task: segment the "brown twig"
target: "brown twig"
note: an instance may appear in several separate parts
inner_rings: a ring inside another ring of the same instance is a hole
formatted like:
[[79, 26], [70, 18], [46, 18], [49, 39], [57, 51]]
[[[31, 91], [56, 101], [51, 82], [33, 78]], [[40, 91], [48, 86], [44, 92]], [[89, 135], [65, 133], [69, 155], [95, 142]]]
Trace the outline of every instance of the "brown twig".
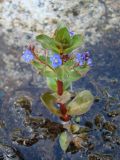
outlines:
[[[35, 58], [40, 64], [44, 64], [46, 67], [46, 65], [55, 72], [55, 71], [50, 65], [45, 62], [41, 61], [39, 57], [35, 52], [34, 49], [36, 48], [33, 46], [34, 47], [30, 46], [29, 48], [33, 54]], [[46, 51], [45, 52], [46, 54]]]

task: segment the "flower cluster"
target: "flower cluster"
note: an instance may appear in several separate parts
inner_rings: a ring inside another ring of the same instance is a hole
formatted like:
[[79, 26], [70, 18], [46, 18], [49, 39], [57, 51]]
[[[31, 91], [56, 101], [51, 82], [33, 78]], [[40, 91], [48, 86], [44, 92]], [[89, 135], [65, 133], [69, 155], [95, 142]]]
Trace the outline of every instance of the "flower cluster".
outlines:
[[92, 66], [92, 59], [90, 57], [90, 53], [88, 52], [84, 52], [86, 53], [77, 53], [75, 58], [75, 62], [76, 62], [81, 66], [83, 66], [84, 64], [88, 64], [86, 65]]
[[[92, 66], [92, 59], [90, 58], [90, 54], [89, 52], [85, 52], [83, 53], [77, 53], [75, 56], [75, 62], [79, 64], [79, 66], [84, 66], [82, 65], [86, 64], [90, 66]], [[63, 55], [62, 58], [59, 54], [55, 53], [54, 54], [50, 56], [50, 60], [52, 64], [51, 64], [53, 68], [56, 68], [62, 65], [62, 59], [65, 63], [69, 58], [69, 56], [67, 55]], [[34, 56], [31, 50], [30, 49], [26, 49], [28, 50], [24, 51], [22, 57], [24, 61], [28, 63], [34, 60]]]

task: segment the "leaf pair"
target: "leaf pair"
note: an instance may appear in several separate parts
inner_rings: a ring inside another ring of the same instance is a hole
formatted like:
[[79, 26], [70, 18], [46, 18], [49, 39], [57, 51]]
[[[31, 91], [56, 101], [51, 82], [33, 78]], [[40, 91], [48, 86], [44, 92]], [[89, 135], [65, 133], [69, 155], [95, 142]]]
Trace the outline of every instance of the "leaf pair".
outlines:
[[86, 75], [86, 74], [89, 70], [90, 69], [89, 66], [83, 67], [77, 67], [73, 69], [69, 69], [69, 67], [65, 65], [62, 65], [62, 66], [56, 69], [56, 76], [52, 76], [47, 78], [47, 84], [50, 89], [56, 92], [57, 90], [57, 86], [56, 79], [58, 79], [62, 81], [63, 83], [64, 90], [68, 88], [72, 82], [78, 80], [85, 75]]
[[70, 37], [70, 34], [67, 28], [62, 26], [63, 27], [58, 27], [56, 30], [53, 38], [51, 38], [48, 36], [43, 34], [39, 35], [36, 37], [37, 41], [39, 41], [43, 47], [44, 48], [60, 54], [61, 53], [68, 53], [72, 52], [72, 51], [80, 46], [83, 42], [83, 36], [81, 35], [77, 35], [79, 34], [72, 36], [74, 37]]
[[[67, 112], [66, 114], [73, 116], [77, 115], [81, 115], [85, 113], [89, 110], [93, 103], [94, 99], [94, 98], [90, 91], [86, 90], [83, 91], [78, 93], [74, 99], [67, 104], [66, 103]], [[60, 117], [63, 115], [60, 112], [59, 108], [56, 108], [55, 105], [57, 101], [57, 96], [54, 96], [56, 95], [49, 92], [46, 93], [41, 96], [41, 99], [43, 103], [49, 111], [58, 116]], [[70, 100], [70, 96], [65, 98], [65, 96], [68, 96], [67, 91], [64, 95], [64, 99]]]

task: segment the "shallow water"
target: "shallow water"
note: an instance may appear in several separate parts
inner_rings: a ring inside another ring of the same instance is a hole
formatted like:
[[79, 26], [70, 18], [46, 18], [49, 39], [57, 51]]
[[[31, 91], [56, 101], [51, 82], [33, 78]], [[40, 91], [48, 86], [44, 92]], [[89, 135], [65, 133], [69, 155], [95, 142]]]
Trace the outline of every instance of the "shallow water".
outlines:
[[[81, 117], [80, 125], [84, 127], [87, 126], [89, 129], [88, 136], [89, 134], [89, 146], [75, 153], [67, 152], [69, 153], [63, 153], [59, 146], [58, 139], [58, 134], [62, 131], [62, 126], [60, 120], [56, 117], [50, 114], [46, 109], [41, 103], [39, 99], [40, 94], [44, 92], [48, 88], [37, 87], [39, 86], [35, 85], [34, 78], [29, 81], [27, 81], [20, 86], [15, 85], [12, 91], [5, 92], [7, 91], [3, 88], [0, 89], [0, 141], [1, 145], [9, 145], [16, 148], [22, 155], [25, 160], [88, 160], [86, 159], [92, 160], [96, 159], [105, 160], [120, 160], [120, 154], [119, 152], [120, 148], [120, 80], [120, 73], [119, 75], [120, 67], [119, 63], [120, 55], [119, 51], [120, 49], [120, 33], [116, 30], [111, 30], [102, 37], [101, 41], [97, 43], [93, 46], [89, 44], [86, 44], [85, 50], [89, 50], [92, 54], [93, 62], [93, 66], [91, 71], [87, 75], [87, 76], [78, 81], [73, 84], [73, 89], [75, 92], [78, 88], [91, 90], [96, 98], [95, 102], [90, 111]], [[16, 100], [21, 96], [25, 96], [30, 102], [25, 108], [15, 105]], [[53, 133], [48, 126], [52, 127], [53, 126], [61, 128], [58, 133], [55, 132]], [[8, 83], [10, 88], [11, 83]], [[3, 50], [6, 45], [3, 47], [2, 45]], [[47, 119], [49, 117], [50, 121]], [[52, 122], [57, 122], [55, 124]], [[29, 66], [27, 69], [29, 70]], [[3, 68], [4, 71], [4, 65]]]

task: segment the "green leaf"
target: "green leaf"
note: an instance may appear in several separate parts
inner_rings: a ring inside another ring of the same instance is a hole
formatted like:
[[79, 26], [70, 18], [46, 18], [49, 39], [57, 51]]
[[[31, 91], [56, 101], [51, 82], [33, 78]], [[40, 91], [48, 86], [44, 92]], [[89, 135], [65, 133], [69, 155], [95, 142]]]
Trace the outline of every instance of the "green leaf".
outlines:
[[69, 44], [71, 39], [70, 36], [68, 29], [66, 27], [58, 29], [55, 33], [55, 40], [61, 43], [62, 44]]
[[89, 66], [81, 67], [79, 66], [75, 68], [75, 72], [76, 70], [82, 77], [85, 76], [90, 69], [90, 67]]
[[63, 66], [67, 67], [71, 67], [74, 66], [75, 63], [73, 59], [69, 59], [68, 61], [64, 62]]
[[56, 92], [57, 90], [57, 84], [56, 79], [52, 78], [48, 78], [47, 76], [47, 86], [52, 90]]
[[94, 99], [94, 98], [90, 91], [86, 90], [85, 90], [81, 92], [77, 94], [77, 95], [67, 106], [67, 114], [72, 115], [70, 116], [77, 115], [81, 115], [87, 112], [90, 108], [93, 103]]
[[66, 27], [65, 23], [61, 22], [63, 23], [58, 23], [57, 26], [57, 30], [56, 28], [55, 33], [62, 28]]
[[80, 67], [75, 67], [75, 68], [70, 70], [69, 68], [68, 71], [68, 81], [72, 82], [78, 80], [82, 77], [86, 75], [86, 74], [90, 69], [90, 67], [89, 66], [83, 67], [78, 66]]
[[65, 79], [63, 83], [64, 85], [64, 90], [68, 89], [70, 87], [71, 83], [67, 78], [66, 81]]
[[56, 97], [57, 101], [64, 104], [68, 102], [69, 100], [70, 102], [71, 96], [72, 96], [70, 92], [66, 91], [65, 90], [61, 96], [60, 96], [56, 93], [51, 94]]
[[62, 116], [60, 110], [55, 107], [56, 99], [50, 92], [47, 92], [45, 93], [40, 97], [42, 102], [49, 111], [56, 115], [60, 117]]
[[46, 67], [43, 72], [43, 76], [47, 77], [48, 78], [53, 78], [54, 76], [54, 79], [57, 78], [55, 72], [51, 69], [48, 67]]
[[40, 34], [42, 35], [40, 35], [36, 37], [37, 41], [39, 41], [43, 47], [43, 48], [52, 50], [53, 51], [59, 53], [59, 50], [56, 45], [57, 45], [57, 41], [56, 43], [55, 40], [51, 38], [46, 35]]
[[66, 128], [68, 132], [75, 133], [79, 131], [80, 127], [79, 125], [75, 124], [68, 124], [64, 125], [64, 128]]
[[41, 64], [37, 61], [33, 61], [32, 64], [35, 68], [41, 71], [42, 71], [45, 66], [45, 64], [42, 64], [41, 62]]
[[[57, 78], [56, 75], [56, 73], [49, 67], [44, 64], [40, 63], [42, 64], [38, 63], [40, 62], [34, 61], [33, 60], [32, 64], [40, 73], [40, 75], [41, 73], [43, 77], [44, 76], [48, 78], [55, 78], [53, 79]], [[43, 60], [42, 59], [42, 61], [43, 61]]]
[[68, 68], [63, 65], [60, 67], [56, 68], [56, 73], [59, 80], [64, 81], [67, 77], [68, 79]]
[[79, 47], [80, 47], [80, 46], [83, 42], [83, 36], [81, 35], [74, 35], [71, 40], [70, 45], [70, 47], [64, 50], [64, 53], [69, 53], [73, 51], [75, 49]]
[[73, 69], [68, 71], [70, 72], [69, 73], [68, 80], [72, 82], [73, 81], [79, 80], [81, 77], [82, 76]]
[[61, 148], [64, 152], [66, 151], [70, 143], [70, 137], [66, 131], [64, 132], [63, 132], [60, 134], [59, 141]]
[[44, 61], [45, 63], [46, 59], [45, 55], [40, 55], [39, 58], [43, 63]]

